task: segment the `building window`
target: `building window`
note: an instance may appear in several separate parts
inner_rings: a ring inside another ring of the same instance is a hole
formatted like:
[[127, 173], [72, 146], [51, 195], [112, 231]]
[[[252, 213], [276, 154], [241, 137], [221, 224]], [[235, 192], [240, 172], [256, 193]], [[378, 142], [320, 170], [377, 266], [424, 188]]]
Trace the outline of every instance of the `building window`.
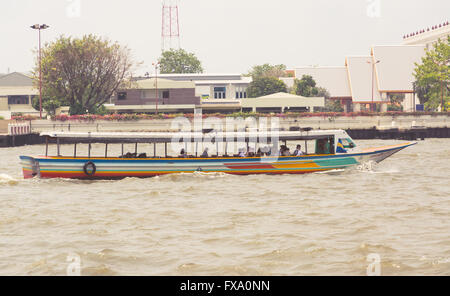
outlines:
[[226, 87], [214, 87], [214, 98], [217, 99], [225, 99], [226, 97]]
[[238, 99], [247, 98], [246, 87], [240, 86], [236, 86], [236, 99]]
[[126, 100], [127, 96], [127, 93], [125, 92], [119, 92], [118, 95], [118, 100]]
[[8, 96], [8, 104], [12, 105], [19, 104], [29, 104], [29, 97], [24, 95], [19, 95], [15, 96]]
[[168, 99], [169, 98], [169, 94], [170, 94], [168, 90], [164, 91], [162, 93], [162, 98], [164, 99]]

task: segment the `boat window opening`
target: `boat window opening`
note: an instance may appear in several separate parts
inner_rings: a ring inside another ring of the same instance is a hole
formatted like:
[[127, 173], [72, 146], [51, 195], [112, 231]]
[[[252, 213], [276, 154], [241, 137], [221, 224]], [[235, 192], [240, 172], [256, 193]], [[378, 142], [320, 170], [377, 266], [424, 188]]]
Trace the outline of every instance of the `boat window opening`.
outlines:
[[318, 154], [333, 154], [335, 153], [334, 144], [334, 136], [330, 136], [330, 137], [322, 139], [317, 139], [316, 142], [316, 146], [315, 153]]
[[356, 147], [355, 143], [349, 138], [340, 138], [339, 140], [342, 144], [344, 148], [352, 148]]
[[[191, 139], [180, 138], [177, 148], [170, 144], [172, 139], [164, 134], [160, 135], [144, 135], [137, 137], [115, 137], [108, 138], [96, 134], [78, 138], [73, 137], [50, 135], [46, 141], [55, 144], [53, 148], [46, 147], [46, 155], [68, 156], [73, 154], [74, 158], [86, 157], [85, 153], [79, 153], [79, 143], [83, 145], [80, 151], [85, 151], [84, 145], [88, 146], [87, 158], [103, 157], [108, 158], [151, 158], [152, 153], [154, 158], [167, 158], [178, 157], [180, 150], [184, 147], [184, 157], [189, 158], [199, 157], [205, 147], [209, 147], [208, 158], [235, 157], [251, 157], [274, 156], [279, 154], [282, 147], [286, 146], [289, 151], [284, 150], [283, 156], [292, 156], [299, 145], [303, 155], [314, 154], [336, 154], [334, 148], [340, 141], [348, 148], [355, 144], [349, 136], [338, 137], [339, 141], [334, 142], [335, 135], [329, 134], [307, 135], [290, 133], [281, 133], [276, 142], [272, 138], [260, 135], [238, 133], [228, 138], [214, 138], [220, 136], [202, 135], [196, 135]], [[151, 151], [153, 144], [153, 154]], [[53, 149], [57, 151], [47, 151]]]

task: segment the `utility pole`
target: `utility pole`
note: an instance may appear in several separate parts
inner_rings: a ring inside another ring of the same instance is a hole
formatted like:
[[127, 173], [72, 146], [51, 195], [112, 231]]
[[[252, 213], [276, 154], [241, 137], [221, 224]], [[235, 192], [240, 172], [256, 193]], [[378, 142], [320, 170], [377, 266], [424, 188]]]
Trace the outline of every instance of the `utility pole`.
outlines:
[[372, 65], [372, 98], [371, 107], [371, 111], [376, 111], [376, 108], [374, 108], [374, 74], [375, 64], [381, 63], [380, 62], [380, 60], [377, 60], [375, 63], [372, 59], [371, 61], [366, 62], [369, 63]]
[[159, 60], [158, 62], [152, 64], [155, 68], [155, 81], [156, 97], [156, 114], [158, 114], [158, 106], [159, 96], [157, 80], [158, 76], [158, 67], [160, 64]]
[[39, 95], [40, 113], [40, 119], [42, 119], [42, 74], [41, 55], [41, 30], [43, 30], [49, 28], [49, 26], [45, 24], [42, 25], [36, 24], [32, 26], [30, 26], [31, 28], [39, 31], [39, 41], [38, 39], [39, 47], [39, 58], [38, 56], [39, 62]]

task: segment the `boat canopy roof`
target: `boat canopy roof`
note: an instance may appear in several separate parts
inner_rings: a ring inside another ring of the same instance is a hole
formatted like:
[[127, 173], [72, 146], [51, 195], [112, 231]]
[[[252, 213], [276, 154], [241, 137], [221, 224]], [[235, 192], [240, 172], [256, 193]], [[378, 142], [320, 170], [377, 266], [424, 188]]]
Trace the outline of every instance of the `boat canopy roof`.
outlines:
[[200, 132], [43, 132], [39, 135], [45, 136], [51, 139], [55, 139], [62, 143], [154, 143], [185, 142], [199, 142], [203, 141], [220, 142], [260, 142], [264, 141], [269, 143], [274, 140], [283, 141], [306, 140], [323, 139], [339, 135], [348, 137], [347, 133], [343, 130], [303, 130], [299, 131], [259, 131], [225, 132], [210, 132], [206, 133]]

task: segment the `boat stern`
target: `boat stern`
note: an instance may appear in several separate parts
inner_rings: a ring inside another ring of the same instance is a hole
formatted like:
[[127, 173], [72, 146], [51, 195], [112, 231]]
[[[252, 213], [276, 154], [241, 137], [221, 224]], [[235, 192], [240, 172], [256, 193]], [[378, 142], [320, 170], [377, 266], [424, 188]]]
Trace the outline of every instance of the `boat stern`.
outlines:
[[21, 163], [22, 167], [23, 175], [25, 179], [29, 179], [39, 175], [39, 163], [35, 158], [28, 156], [20, 156]]

